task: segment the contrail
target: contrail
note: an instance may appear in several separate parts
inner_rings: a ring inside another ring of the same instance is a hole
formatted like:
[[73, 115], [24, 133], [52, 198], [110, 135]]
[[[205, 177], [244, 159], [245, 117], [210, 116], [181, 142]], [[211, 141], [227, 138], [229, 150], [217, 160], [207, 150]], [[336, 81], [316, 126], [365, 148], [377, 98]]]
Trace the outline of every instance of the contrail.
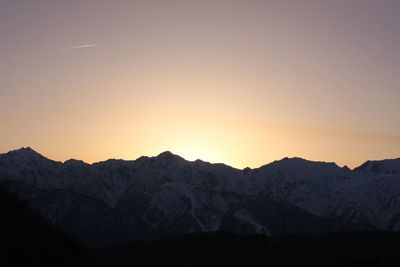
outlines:
[[75, 49], [86, 48], [95, 47], [98, 45], [96, 44], [87, 44], [87, 45], [71, 46], [62, 48], [62, 50], [66, 50]]

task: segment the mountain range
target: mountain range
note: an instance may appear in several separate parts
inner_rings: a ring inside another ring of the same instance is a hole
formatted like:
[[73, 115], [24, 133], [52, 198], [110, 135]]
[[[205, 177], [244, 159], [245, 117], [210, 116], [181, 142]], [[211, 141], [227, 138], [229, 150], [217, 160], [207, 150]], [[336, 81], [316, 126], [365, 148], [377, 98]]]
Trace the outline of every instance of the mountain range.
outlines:
[[0, 155], [0, 184], [14, 192], [53, 225], [88, 245], [99, 246], [117, 244], [131, 241], [160, 239], [190, 233], [208, 232], [255, 233], [271, 236], [297, 234], [317, 234], [353, 230], [400, 231], [400, 159], [369, 161], [352, 170], [346, 167], [341, 168], [334, 163], [308, 161], [300, 158], [285, 158], [255, 169], [236, 169], [223, 164], [213, 164], [199, 160], [188, 161], [167, 151], [155, 157], [143, 157], [130, 161], [114, 159], [92, 164], [77, 160], [59, 162], [48, 159], [30, 148], [23, 148]]

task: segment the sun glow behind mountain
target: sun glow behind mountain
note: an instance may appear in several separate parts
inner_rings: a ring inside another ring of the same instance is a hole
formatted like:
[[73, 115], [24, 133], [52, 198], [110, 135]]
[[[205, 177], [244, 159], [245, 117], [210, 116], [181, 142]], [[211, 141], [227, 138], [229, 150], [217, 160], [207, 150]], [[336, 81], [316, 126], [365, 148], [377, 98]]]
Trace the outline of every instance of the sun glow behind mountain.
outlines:
[[79, 158], [91, 162], [112, 158], [133, 159], [142, 155], [156, 155], [167, 149], [190, 160], [200, 159], [213, 162], [221, 162], [237, 167], [256, 167], [276, 159], [292, 156], [336, 162], [341, 165], [357, 166], [366, 160], [397, 157], [400, 150], [400, 126], [398, 122], [400, 91], [398, 87], [400, 59], [398, 26], [400, 22], [400, 3], [391, 0], [314, 1], [310, 0], [272, 1], [223, 0], [219, 1], [130, 1], [117, 4], [106, 1], [65, 1], [58, 3], [47, 0], [0, 3], [0, 72], [1, 78], [0, 101], [0, 152], [23, 146], [31, 146], [52, 158], [60, 160]]

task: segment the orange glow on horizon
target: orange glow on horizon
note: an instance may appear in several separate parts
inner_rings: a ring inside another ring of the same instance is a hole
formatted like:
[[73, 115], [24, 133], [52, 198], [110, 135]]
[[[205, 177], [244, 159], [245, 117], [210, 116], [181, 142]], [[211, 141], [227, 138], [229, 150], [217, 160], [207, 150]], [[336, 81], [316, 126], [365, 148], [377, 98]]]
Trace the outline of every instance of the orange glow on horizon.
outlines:
[[224, 163], [238, 168], [255, 167], [289, 156], [333, 162], [354, 167], [367, 160], [400, 157], [399, 88], [400, 53], [398, 27], [400, 19], [396, 1], [270, 1], [227, 0], [215, 1], [124, 1], [117, 5], [109, 1], [64, 1], [38, 0], [22, 4], [11, 1], [0, 8], [0, 123], [0, 153], [28, 145], [51, 159], [62, 161], [72, 158], [95, 162], [112, 158], [135, 159], [143, 155], [153, 156], [168, 150], [189, 160], [201, 159], [205, 161]]

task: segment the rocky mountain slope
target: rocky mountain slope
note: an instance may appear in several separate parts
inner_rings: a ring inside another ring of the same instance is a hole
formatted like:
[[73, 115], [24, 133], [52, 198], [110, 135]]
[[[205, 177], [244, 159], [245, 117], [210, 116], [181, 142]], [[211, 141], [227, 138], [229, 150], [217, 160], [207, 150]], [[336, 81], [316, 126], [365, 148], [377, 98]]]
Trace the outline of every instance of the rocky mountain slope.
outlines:
[[263, 233], [269, 235], [304, 233], [324, 233], [351, 229], [400, 231], [400, 159], [367, 162], [354, 170], [338, 167], [335, 163], [313, 162], [298, 158], [286, 158], [255, 169], [240, 170], [221, 164], [212, 164], [198, 160], [191, 162], [169, 152], [165, 152], [155, 157], [142, 157], [134, 161], [112, 160], [91, 164], [71, 159], [63, 163], [49, 160], [28, 147], [0, 155], [0, 184], [8, 187], [30, 203], [33, 208], [38, 210], [51, 222], [84, 242], [97, 245], [118, 243], [134, 240], [156, 239], [192, 232], [225, 231], [241, 233]]

